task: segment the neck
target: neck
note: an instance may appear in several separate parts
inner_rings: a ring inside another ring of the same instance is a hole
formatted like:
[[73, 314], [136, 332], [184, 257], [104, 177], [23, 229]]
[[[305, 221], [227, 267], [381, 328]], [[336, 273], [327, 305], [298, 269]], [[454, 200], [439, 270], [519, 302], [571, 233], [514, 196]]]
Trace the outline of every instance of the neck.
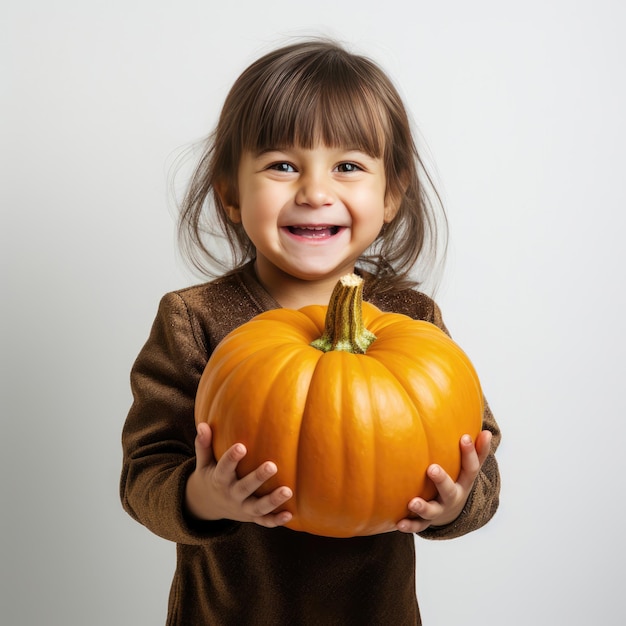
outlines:
[[327, 306], [333, 291], [340, 277], [331, 276], [320, 279], [313, 279], [309, 280], [297, 277], [281, 272], [279, 276], [265, 272], [255, 263], [255, 270], [258, 280], [272, 297], [284, 308], [296, 309], [315, 304]]

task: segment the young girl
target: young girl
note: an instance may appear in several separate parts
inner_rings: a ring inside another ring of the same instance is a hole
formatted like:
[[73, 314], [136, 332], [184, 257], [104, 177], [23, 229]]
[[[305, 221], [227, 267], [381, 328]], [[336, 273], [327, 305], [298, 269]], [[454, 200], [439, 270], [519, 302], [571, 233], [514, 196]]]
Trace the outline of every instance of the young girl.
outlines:
[[129, 514], [158, 535], [177, 543], [177, 567], [170, 595], [168, 625], [420, 624], [415, 588], [414, 532], [431, 539], [455, 538], [485, 525], [498, 505], [499, 475], [494, 453], [501, 435], [489, 408], [484, 413], [484, 429], [474, 442], [468, 435], [461, 438], [462, 473], [455, 483], [436, 463], [427, 470], [439, 493], [429, 502], [416, 497], [407, 504], [407, 518], [398, 521], [396, 532], [338, 540], [284, 529], [291, 516], [282, 506], [294, 494], [284, 486], [261, 498], [253, 494], [278, 468], [269, 460], [239, 480], [235, 470], [248, 450], [236, 443], [217, 462], [212, 453], [210, 426], [194, 426], [194, 397], [201, 374], [213, 349], [228, 332], [268, 309], [328, 303], [332, 289], [342, 275], [356, 270], [365, 280], [364, 298], [380, 308], [431, 322], [445, 330], [438, 306], [427, 296], [413, 289], [407, 274], [419, 260], [433, 256], [437, 229], [424, 175], [401, 99], [388, 78], [375, 64], [329, 41], [306, 41], [268, 53], [243, 72], [228, 95], [216, 129], [195, 172], [183, 204], [180, 223], [181, 239], [197, 264], [217, 260], [204, 238], [210, 226], [209, 200], [234, 255], [233, 270], [213, 281], [164, 296], [149, 338], [132, 369], [133, 402], [123, 433], [122, 503]]

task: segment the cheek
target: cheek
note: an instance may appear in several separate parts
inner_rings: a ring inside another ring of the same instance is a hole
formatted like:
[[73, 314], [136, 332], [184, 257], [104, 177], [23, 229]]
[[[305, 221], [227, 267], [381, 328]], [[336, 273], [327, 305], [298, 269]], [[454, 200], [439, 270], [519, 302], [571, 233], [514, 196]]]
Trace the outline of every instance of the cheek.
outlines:
[[279, 205], [276, 198], [272, 194], [264, 193], [254, 193], [242, 198], [241, 211], [241, 221], [244, 229], [250, 238], [254, 240], [260, 238], [267, 237], [269, 232], [275, 231], [278, 223], [279, 215]]
[[370, 221], [376, 223], [384, 221], [386, 212], [385, 190], [381, 187], [377, 186], [363, 191], [353, 198], [353, 207], [355, 208], [356, 218], [365, 221]]
[[270, 214], [275, 211], [280, 202], [280, 190], [268, 185], [251, 185], [241, 188], [240, 196], [241, 204], [249, 210], [253, 210], [255, 214]]

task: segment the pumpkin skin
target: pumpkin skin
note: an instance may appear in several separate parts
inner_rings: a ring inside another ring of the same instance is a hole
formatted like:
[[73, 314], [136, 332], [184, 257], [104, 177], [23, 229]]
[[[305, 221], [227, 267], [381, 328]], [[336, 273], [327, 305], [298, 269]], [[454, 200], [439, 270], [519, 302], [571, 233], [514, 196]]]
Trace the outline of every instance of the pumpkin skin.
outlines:
[[196, 396], [195, 422], [207, 421], [212, 428], [214, 456], [219, 459], [233, 443], [242, 442], [249, 452], [238, 465], [238, 476], [244, 476], [269, 459], [275, 462], [279, 470], [257, 493], [261, 496], [284, 484], [292, 489], [293, 497], [282, 507], [294, 514], [288, 528], [331, 537], [370, 535], [394, 530], [397, 522], [409, 514], [407, 504], [416, 495], [431, 500], [438, 492], [425, 473], [430, 463], [438, 463], [455, 480], [460, 472], [460, 438], [465, 432], [476, 438], [482, 427], [483, 395], [474, 367], [459, 346], [435, 325], [394, 313], [385, 313], [369, 303], [362, 303], [362, 323], [377, 337], [362, 355], [343, 350], [322, 351], [310, 345], [326, 332], [329, 307], [309, 306], [299, 310], [279, 309], [263, 313], [231, 332], [214, 350], [202, 376]]

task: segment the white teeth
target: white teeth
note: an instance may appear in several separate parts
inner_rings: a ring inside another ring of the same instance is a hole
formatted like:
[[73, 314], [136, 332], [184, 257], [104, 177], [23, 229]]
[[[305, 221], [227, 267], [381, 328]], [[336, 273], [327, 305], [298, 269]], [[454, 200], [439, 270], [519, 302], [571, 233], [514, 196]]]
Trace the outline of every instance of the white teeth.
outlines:
[[301, 226], [289, 226], [288, 230], [294, 234], [299, 234], [303, 237], [307, 237], [306, 232], [310, 233], [311, 237], [308, 238], [320, 238], [325, 237], [328, 235], [332, 236], [338, 234], [340, 226], [322, 225], [317, 226], [311, 225], [303, 225]]

